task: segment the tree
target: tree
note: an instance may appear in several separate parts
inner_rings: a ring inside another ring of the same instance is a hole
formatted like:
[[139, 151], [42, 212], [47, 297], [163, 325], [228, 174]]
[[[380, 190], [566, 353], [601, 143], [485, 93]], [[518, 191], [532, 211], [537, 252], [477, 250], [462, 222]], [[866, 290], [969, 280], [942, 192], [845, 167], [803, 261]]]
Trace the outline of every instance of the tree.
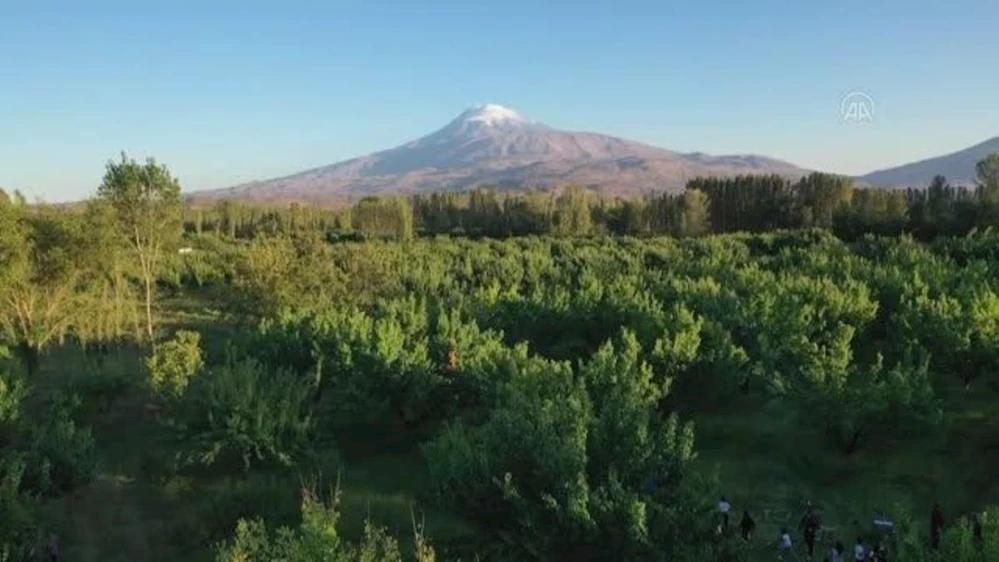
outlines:
[[696, 189], [690, 189], [683, 194], [681, 204], [682, 211], [679, 231], [681, 236], [697, 236], [708, 232], [710, 228], [710, 202], [706, 193]]
[[977, 181], [981, 205], [982, 205], [980, 222], [991, 225], [999, 225], [999, 151], [990, 155], [976, 164]]
[[355, 230], [366, 236], [392, 238], [402, 240], [411, 239], [413, 232], [413, 210], [411, 204], [404, 198], [382, 198], [371, 196], [364, 198], [354, 206], [351, 219]]
[[801, 206], [801, 215], [802, 226], [810, 227], [814, 226], [828, 228], [832, 226], [833, 217], [838, 210], [851, 202], [855, 187], [852, 179], [844, 176], [814, 172], [800, 180], [794, 187]]
[[978, 184], [987, 190], [999, 190], [999, 152], [995, 152], [990, 155], [976, 164], [976, 171]]
[[566, 188], [564, 192], [557, 200], [557, 208], [555, 232], [561, 235], [584, 235], [590, 233], [592, 226], [592, 219], [589, 201], [589, 194], [583, 186], [573, 185]]
[[156, 278], [162, 266], [163, 258], [180, 237], [182, 225], [181, 221], [182, 211], [181, 190], [178, 180], [172, 176], [167, 167], [151, 158], [141, 165], [122, 152], [120, 161], [107, 163], [105, 176], [97, 194], [98, 199], [106, 201], [113, 207], [119, 226], [126, 235], [139, 267], [139, 271], [144, 287], [147, 336], [151, 342], [154, 336], [153, 303]]
[[50, 342], [60, 340], [68, 333], [80, 311], [80, 286], [84, 271], [80, 226], [74, 217], [43, 207], [30, 211], [22, 200], [11, 202], [4, 197], [0, 202], [0, 256], [5, 264], [0, 275], [0, 340], [6, 340], [15, 346], [29, 373], [33, 375], [38, 366], [41, 351]]
[[127, 238], [118, 225], [114, 208], [107, 201], [95, 200], [88, 203], [84, 216], [84, 227], [86, 235], [82, 240], [88, 273], [84, 306], [74, 332], [83, 343], [96, 342], [101, 345], [126, 335], [140, 337], [143, 328], [138, 306], [139, 296], [132, 281], [136, 276], [136, 267], [129, 257]]

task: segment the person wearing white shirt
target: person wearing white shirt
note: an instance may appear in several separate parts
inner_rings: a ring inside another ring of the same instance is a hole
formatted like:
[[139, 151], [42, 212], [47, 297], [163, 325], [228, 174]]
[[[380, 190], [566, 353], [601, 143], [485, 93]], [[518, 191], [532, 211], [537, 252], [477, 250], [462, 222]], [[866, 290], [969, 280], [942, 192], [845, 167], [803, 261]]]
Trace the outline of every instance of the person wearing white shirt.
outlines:
[[725, 498], [727, 497], [722, 496], [718, 504], [718, 510], [722, 517], [722, 530], [727, 532], [729, 520], [729, 514], [731, 510], [732, 506], [730, 502]]
[[786, 556], [792, 553], [793, 547], [791, 536], [787, 528], [782, 528], [779, 543], [780, 559], [784, 560]]
[[855, 561], [860, 562], [864, 562], [867, 558], [867, 552], [865, 547], [864, 547], [862, 539], [858, 538], [855, 546], [854, 547], [854, 557]]

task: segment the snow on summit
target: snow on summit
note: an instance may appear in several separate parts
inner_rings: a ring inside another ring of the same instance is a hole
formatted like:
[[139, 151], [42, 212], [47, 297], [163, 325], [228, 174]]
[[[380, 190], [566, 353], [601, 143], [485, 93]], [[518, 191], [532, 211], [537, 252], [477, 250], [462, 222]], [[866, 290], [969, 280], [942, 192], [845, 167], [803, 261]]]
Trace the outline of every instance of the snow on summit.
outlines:
[[465, 121], [470, 122], [480, 122], [486, 125], [493, 125], [506, 122], [526, 122], [526, 119], [520, 114], [514, 110], [497, 104], [485, 104], [475, 109], [471, 110]]

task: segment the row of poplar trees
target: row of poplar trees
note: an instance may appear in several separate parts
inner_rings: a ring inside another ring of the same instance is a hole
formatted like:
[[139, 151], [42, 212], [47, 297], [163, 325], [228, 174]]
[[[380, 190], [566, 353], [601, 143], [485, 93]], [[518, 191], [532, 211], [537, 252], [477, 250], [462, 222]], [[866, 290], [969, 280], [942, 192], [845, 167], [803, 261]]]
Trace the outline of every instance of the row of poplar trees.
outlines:
[[940, 236], [963, 235], [973, 228], [999, 225], [999, 154], [993, 154], [977, 164], [977, 185], [972, 188], [952, 186], [941, 176], [935, 177], [929, 186], [897, 190], [857, 186], [851, 177], [814, 172], [796, 181], [777, 175], [693, 178], [682, 193], [650, 193], [639, 196], [608, 198], [580, 185], [553, 191], [506, 191], [485, 187], [463, 192], [443, 191], [407, 196], [365, 197], [349, 207], [325, 208], [296, 204], [281, 210], [224, 201], [210, 207], [195, 206], [188, 209], [184, 224], [190, 232], [212, 231], [235, 238], [253, 238], [261, 234], [288, 232], [303, 228], [343, 233], [364, 237], [406, 239], [416, 235], [451, 235], [500, 238], [531, 235], [590, 235], [594, 234], [691, 236], [708, 233], [753, 232], [800, 228], [826, 228], [849, 240], [866, 234], [897, 235], [906, 232], [925, 240]]

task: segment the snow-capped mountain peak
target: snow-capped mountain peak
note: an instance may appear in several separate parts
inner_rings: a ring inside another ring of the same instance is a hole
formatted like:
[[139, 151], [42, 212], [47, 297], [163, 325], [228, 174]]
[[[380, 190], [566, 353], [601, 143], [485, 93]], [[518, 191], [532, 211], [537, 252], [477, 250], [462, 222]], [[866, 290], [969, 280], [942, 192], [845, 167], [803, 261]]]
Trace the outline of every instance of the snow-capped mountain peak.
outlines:
[[501, 105], [491, 103], [482, 105], [467, 112], [464, 120], [467, 122], [480, 122], [489, 125], [493, 125], [501, 123], [526, 123], [527, 121], [521, 114], [516, 111]]

